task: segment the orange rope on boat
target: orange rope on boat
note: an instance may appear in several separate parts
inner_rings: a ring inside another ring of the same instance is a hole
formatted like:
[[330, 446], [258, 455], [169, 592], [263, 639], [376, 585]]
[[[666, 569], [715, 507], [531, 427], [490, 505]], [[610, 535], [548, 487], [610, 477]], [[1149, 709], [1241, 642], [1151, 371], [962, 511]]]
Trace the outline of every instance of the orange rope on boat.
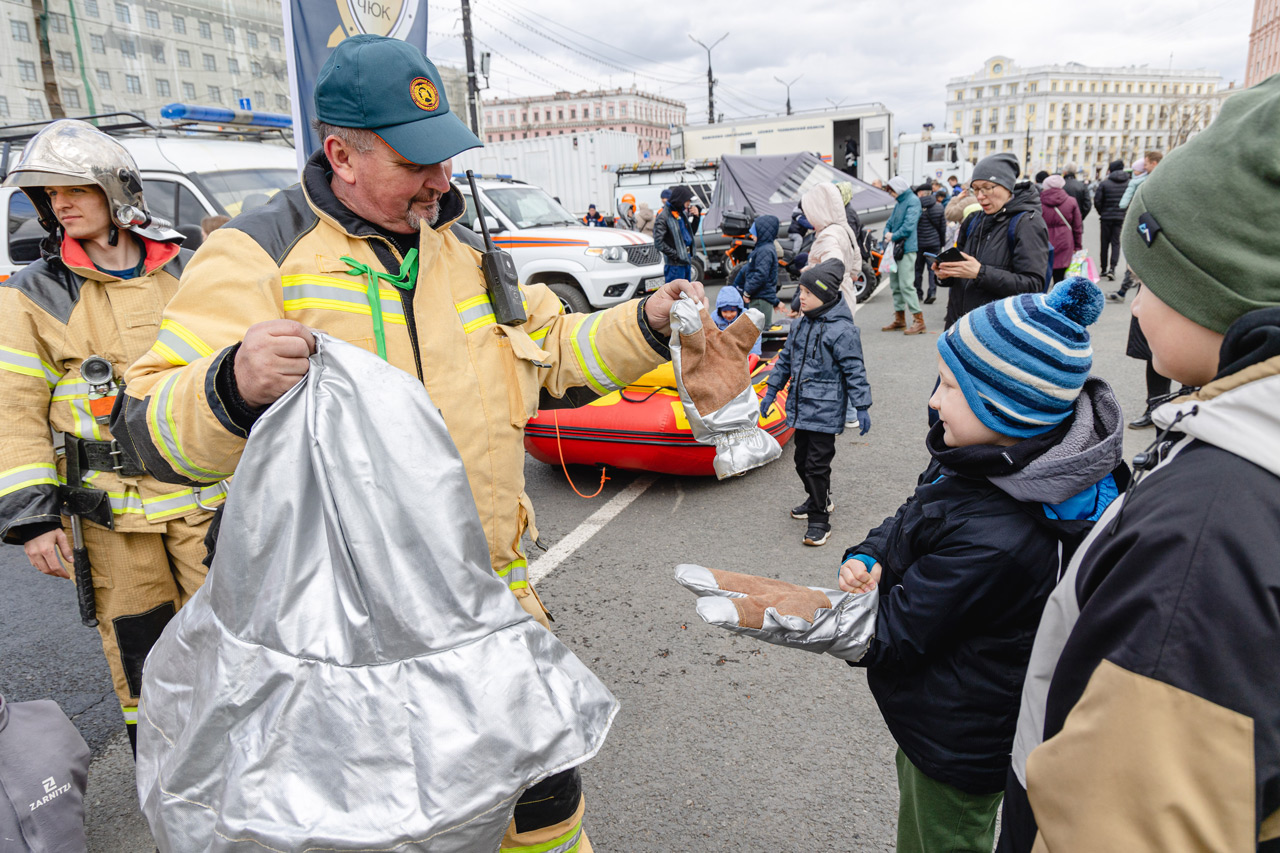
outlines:
[[555, 428], [557, 451], [559, 455], [562, 469], [568, 482], [575, 493], [580, 497], [584, 499], [591, 499], [600, 495], [603, 489], [605, 482], [610, 479], [607, 475], [607, 468], [602, 466], [600, 485], [596, 492], [590, 495], [586, 495], [579, 491], [573, 481], [568, 471], [565, 463], [562, 449], [558, 424], [558, 410], [553, 410], [553, 420]]

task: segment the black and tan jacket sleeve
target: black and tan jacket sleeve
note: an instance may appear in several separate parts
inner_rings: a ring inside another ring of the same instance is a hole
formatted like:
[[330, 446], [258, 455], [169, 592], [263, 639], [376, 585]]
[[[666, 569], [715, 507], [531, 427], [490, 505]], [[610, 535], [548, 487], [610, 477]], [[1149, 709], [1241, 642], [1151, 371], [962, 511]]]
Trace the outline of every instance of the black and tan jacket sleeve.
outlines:
[[51, 398], [58, 376], [45, 341], [50, 334], [59, 335], [63, 325], [11, 285], [0, 289], [0, 394], [6, 402], [8, 413], [0, 422], [0, 534], [5, 542], [18, 543], [25, 539], [22, 528], [28, 525], [52, 525], [60, 523], [56, 459], [49, 419]]

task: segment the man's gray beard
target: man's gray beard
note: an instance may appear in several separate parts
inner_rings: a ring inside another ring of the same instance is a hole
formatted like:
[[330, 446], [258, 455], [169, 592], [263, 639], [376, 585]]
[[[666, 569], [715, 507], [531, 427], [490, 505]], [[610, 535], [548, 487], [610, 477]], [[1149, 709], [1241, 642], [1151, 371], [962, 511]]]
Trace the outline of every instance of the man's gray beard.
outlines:
[[430, 208], [430, 213], [424, 217], [419, 215], [413, 211], [412, 206], [406, 213], [405, 220], [408, 225], [415, 230], [421, 230], [422, 226], [430, 227], [434, 226], [439, 218], [440, 210], [440, 205], [438, 201], [433, 203]]

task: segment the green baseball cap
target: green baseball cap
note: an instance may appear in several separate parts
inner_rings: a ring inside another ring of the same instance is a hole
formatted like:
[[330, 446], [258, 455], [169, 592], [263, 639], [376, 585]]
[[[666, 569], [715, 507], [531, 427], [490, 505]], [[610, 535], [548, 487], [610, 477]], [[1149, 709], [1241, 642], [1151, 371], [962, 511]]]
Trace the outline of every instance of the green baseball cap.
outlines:
[[318, 75], [314, 93], [315, 113], [318, 119], [333, 126], [372, 130], [403, 158], [417, 164], [443, 163], [462, 151], [482, 146], [481, 142], [450, 109], [437, 67], [418, 48], [397, 39], [363, 33], [342, 40], [330, 55]]

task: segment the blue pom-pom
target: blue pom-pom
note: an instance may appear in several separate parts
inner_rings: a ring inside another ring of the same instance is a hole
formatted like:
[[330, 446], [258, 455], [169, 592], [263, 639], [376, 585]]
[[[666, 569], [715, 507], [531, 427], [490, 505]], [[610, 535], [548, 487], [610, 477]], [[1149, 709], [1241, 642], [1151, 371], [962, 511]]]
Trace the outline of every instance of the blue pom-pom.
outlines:
[[1104, 306], [1104, 297], [1102, 291], [1089, 279], [1082, 277], [1073, 277], [1056, 284], [1046, 297], [1046, 305], [1082, 326], [1092, 325], [1100, 316]]

